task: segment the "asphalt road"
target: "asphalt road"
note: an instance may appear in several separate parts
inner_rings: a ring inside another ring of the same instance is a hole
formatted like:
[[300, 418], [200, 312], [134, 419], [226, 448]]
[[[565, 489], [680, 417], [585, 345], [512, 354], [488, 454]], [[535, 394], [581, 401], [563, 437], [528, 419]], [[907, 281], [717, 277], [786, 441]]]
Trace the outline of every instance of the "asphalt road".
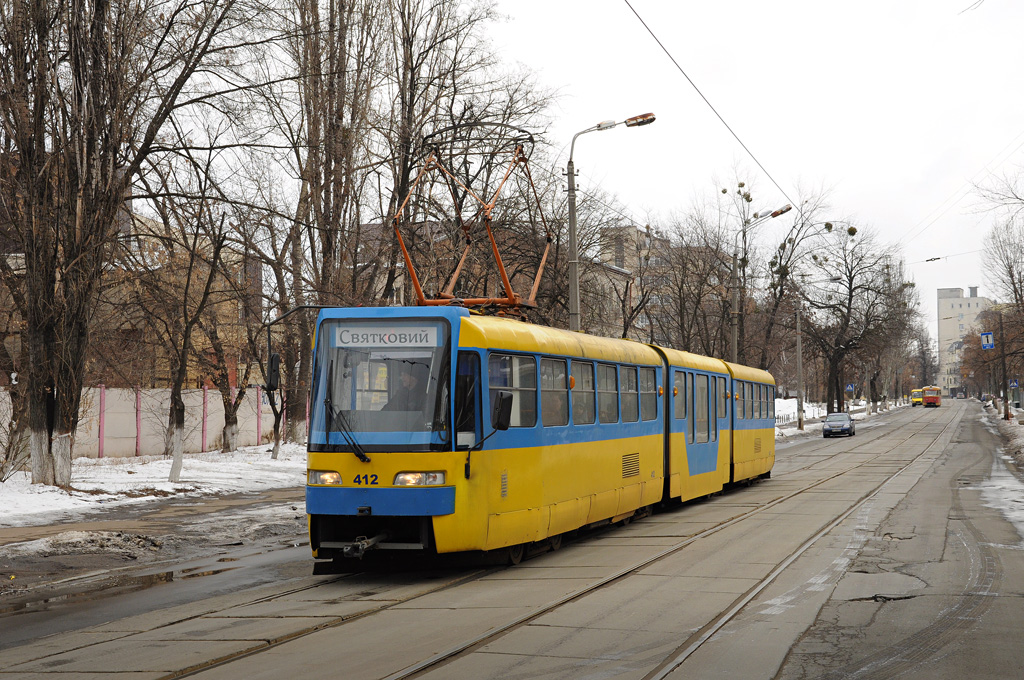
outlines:
[[[1024, 586], [1024, 557], [1020, 536], [998, 511], [983, 504], [979, 487], [1001, 465], [998, 440], [982, 424], [978, 402], [953, 401], [939, 409], [902, 409], [858, 425], [857, 437], [825, 440], [812, 436], [780, 447], [771, 479], [702, 502], [686, 504], [632, 523], [582, 535], [564, 547], [509, 568], [453, 568], [416, 572], [309, 576], [308, 548], [275, 538], [258, 551], [255, 544], [234, 547], [245, 566], [210, 555], [204, 563], [210, 573], [188, 580], [180, 563], [169, 570], [173, 579], [106, 597], [9, 612], [0, 619], [4, 631], [35, 629], [15, 644], [0, 642], [0, 677], [100, 677], [115, 670], [131, 677], [278, 678], [307, 673], [357, 680], [361, 678], [960, 678], [1024, 678], [1020, 601]], [[66, 625], [71, 611], [80, 623]], [[210, 585], [182, 587], [189, 580]]]

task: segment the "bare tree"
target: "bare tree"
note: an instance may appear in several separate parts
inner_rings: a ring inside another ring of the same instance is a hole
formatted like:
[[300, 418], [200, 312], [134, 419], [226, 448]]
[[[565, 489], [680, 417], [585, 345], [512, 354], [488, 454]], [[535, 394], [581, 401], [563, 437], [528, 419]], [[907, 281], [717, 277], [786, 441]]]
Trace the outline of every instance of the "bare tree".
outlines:
[[1018, 219], [1011, 218], [1004, 223], [995, 225], [986, 237], [983, 257], [985, 276], [997, 295], [1012, 302], [1019, 308], [1024, 308], [1024, 224]]
[[150, 154], [181, 142], [164, 125], [176, 109], [203, 107], [217, 96], [218, 74], [226, 68], [244, 17], [255, 11], [248, 3], [234, 0], [197, 0], [186, 4], [170, 0], [130, 0], [113, 5], [107, 0], [13, 0], [0, 9], [0, 83], [0, 195], [25, 261], [24, 334], [29, 359], [26, 372], [30, 447], [33, 482], [65, 485], [70, 482], [72, 451], [89, 340], [89, 321], [103, 267], [110, 260], [129, 186]]
[[810, 266], [812, 281], [801, 288], [801, 294], [810, 311], [804, 331], [820, 352], [826, 363], [826, 398], [828, 411], [843, 410], [845, 391], [843, 387], [845, 360], [852, 354], [891, 331], [894, 324], [906, 318], [909, 292], [913, 286], [902, 280], [902, 270], [892, 250], [881, 246], [871, 233], [858, 232], [852, 227], [844, 232], [834, 231], [819, 251], [812, 256]]

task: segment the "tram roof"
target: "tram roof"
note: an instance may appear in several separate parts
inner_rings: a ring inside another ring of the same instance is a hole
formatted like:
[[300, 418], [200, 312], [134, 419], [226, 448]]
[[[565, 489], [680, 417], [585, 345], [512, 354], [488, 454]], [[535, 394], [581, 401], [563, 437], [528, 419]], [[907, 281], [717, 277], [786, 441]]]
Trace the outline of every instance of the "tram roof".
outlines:
[[462, 318], [460, 330], [460, 346], [465, 346], [528, 352], [535, 352], [600, 360], [652, 365], [661, 363], [661, 358], [652, 347], [630, 340], [593, 336], [582, 333], [547, 327], [517, 320], [491, 316], [474, 315]]
[[734, 378], [742, 380], [747, 380], [774, 385], [776, 384], [774, 377], [767, 371], [729, 362], [722, 362], [727, 365]]

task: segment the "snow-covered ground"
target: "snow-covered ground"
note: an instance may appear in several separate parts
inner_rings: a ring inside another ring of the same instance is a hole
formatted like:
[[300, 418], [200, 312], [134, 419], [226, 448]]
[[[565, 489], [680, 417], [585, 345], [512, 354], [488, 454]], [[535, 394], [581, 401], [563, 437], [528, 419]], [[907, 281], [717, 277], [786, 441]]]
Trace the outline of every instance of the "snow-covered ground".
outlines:
[[[0, 486], [0, 527], [42, 526], [77, 521], [106, 508], [151, 502], [174, 495], [201, 497], [288, 487], [300, 489], [305, 485], [306, 455], [303, 444], [284, 444], [277, 460], [272, 460], [269, 446], [248, 447], [233, 453], [209, 452], [185, 456], [180, 483], [168, 483], [171, 460], [160, 456], [98, 459], [78, 458], [73, 463], [71, 489], [31, 484], [29, 472], [19, 472]], [[1024, 536], [1024, 490], [1024, 485], [1012, 475], [994, 476], [986, 492], [998, 508], [1017, 508], [1020, 532]], [[998, 427], [1008, 442], [1006, 455], [1017, 455], [1018, 464], [1024, 465], [1024, 428], [1015, 421], [999, 421], [994, 410], [990, 406], [983, 417], [992, 429]], [[795, 429], [796, 399], [775, 401], [778, 416], [792, 416], [793, 424], [776, 429], [778, 437], [821, 433], [818, 425], [810, 426], [802, 433]], [[820, 418], [826, 413], [822, 404], [805, 403], [805, 419]], [[863, 413], [855, 413], [853, 417], [859, 421], [866, 417]]]
[[[185, 455], [180, 483], [168, 483], [171, 460], [160, 456], [94, 459], [78, 458], [73, 461], [71, 488], [67, 490], [49, 486], [31, 484], [29, 472], [19, 472], [0, 486], [0, 527], [39, 526], [75, 521], [96, 511], [120, 505], [140, 504], [176, 495], [201, 497], [288, 487], [302, 488], [305, 484], [306, 454], [303, 444], [283, 444], [277, 460], [271, 460], [269, 445], [248, 447], [226, 454], [218, 451]], [[778, 438], [803, 434], [796, 430], [796, 399], [778, 399], [776, 403], [777, 420], [789, 424], [775, 430]], [[807, 402], [804, 406], [806, 420], [825, 416], [824, 405]], [[819, 433], [819, 427], [810, 427], [803, 432]]]
[[71, 489], [31, 484], [30, 473], [20, 471], [0, 486], [0, 527], [37, 526], [73, 521], [98, 510], [120, 505], [140, 504], [175, 495], [200, 497], [287, 487], [301, 488], [305, 485], [306, 463], [305, 445], [283, 444], [277, 460], [271, 460], [270, 446], [247, 447], [232, 453], [211, 452], [185, 455], [179, 484], [168, 482], [172, 459], [159, 456], [96, 459], [76, 458], [72, 465]]
[[[1015, 527], [1019, 536], [1024, 537], [1024, 483], [1021, 478], [1011, 473], [1005, 464], [994, 459], [991, 476], [979, 484], [986, 505], [1000, 511]], [[998, 432], [1006, 443], [1002, 452], [1003, 461], [1014, 461], [1018, 467], [1024, 467], [1024, 425], [1020, 425], [1020, 418], [1024, 412], [1016, 409], [1010, 409], [1014, 416], [1012, 420], [1006, 421], [1001, 419], [1002, 411], [989, 403], [980, 417], [981, 421], [990, 431]]]

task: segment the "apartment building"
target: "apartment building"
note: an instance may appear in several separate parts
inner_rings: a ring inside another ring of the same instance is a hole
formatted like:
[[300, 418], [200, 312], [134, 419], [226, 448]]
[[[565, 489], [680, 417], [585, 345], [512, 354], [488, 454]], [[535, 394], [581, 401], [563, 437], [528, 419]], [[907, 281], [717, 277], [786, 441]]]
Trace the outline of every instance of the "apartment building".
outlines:
[[937, 292], [937, 327], [939, 371], [938, 384], [944, 396], [955, 396], [962, 389], [962, 379], [960, 369], [964, 338], [969, 334], [992, 329], [982, 329], [975, 327], [978, 315], [995, 305], [992, 300], [977, 295], [978, 287], [969, 287], [969, 297], [964, 297], [963, 288], [940, 288]]

